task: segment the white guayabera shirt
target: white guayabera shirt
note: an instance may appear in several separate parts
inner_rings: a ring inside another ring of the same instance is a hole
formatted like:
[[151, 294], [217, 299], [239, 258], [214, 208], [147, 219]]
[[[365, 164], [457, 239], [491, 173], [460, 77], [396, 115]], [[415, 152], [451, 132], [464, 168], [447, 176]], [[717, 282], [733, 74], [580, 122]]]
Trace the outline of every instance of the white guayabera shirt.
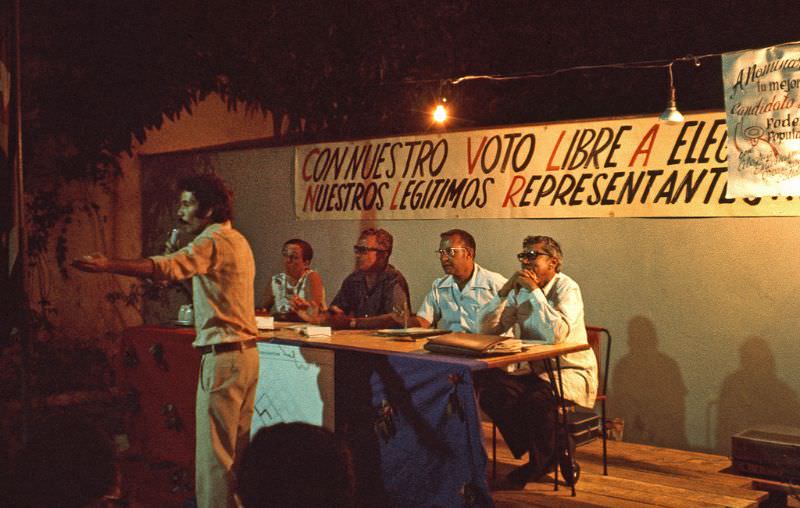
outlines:
[[[579, 286], [574, 280], [562, 273], [557, 273], [544, 288], [531, 291], [527, 289], [513, 290], [504, 298], [496, 295], [480, 312], [479, 319], [482, 333], [497, 334], [507, 331], [518, 325], [520, 339], [527, 343], [558, 344], [567, 343], [588, 344], [584, 318], [583, 302]], [[564, 395], [566, 399], [585, 407], [593, 407], [597, 392], [597, 365], [594, 352], [590, 349], [560, 356]], [[539, 362], [533, 362], [530, 367], [543, 379], [548, 379], [543, 365]]]

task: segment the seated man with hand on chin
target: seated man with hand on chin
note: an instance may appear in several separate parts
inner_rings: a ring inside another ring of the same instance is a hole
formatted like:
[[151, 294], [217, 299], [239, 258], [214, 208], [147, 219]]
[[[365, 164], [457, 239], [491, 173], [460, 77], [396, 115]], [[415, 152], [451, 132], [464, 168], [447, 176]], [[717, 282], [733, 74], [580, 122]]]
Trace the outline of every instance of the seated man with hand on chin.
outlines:
[[[517, 255], [522, 268], [512, 275], [494, 298], [480, 311], [481, 333], [497, 334], [505, 332], [518, 325], [522, 341], [552, 344], [569, 343], [587, 343], [582, 296], [578, 283], [561, 272], [563, 256], [560, 245], [549, 236], [528, 236], [523, 242], [523, 251]], [[540, 477], [550, 470], [554, 454], [558, 404], [544, 367], [540, 362], [530, 363], [531, 370], [518, 370], [512, 373], [496, 368], [476, 373], [480, 407], [492, 418], [499, 429], [515, 458], [520, 458], [525, 452], [529, 452], [529, 462], [512, 472], [508, 477], [513, 483], [522, 484]], [[580, 406], [593, 407], [597, 391], [597, 364], [593, 351], [589, 349], [559, 356], [564, 398]]]

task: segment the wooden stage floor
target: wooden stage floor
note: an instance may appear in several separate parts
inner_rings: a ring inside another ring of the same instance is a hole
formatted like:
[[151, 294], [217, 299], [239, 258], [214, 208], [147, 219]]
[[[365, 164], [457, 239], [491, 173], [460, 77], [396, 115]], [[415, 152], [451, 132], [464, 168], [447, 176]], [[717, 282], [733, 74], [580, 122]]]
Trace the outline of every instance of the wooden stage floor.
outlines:
[[[491, 424], [484, 423], [486, 449], [490, 456], [488, 471], [493, 498], [498, 508], [530, 506], [623, 507], [657, 506], [664, 507], [715, 507], [786, 506], [787, 496], [754, 489], [754, 479], [731, 473], [729, 457], [613, 441], [608, 441], [608, 476], [602, 475], [602, 442], [598, 440], [577, 449], [576, 455], [581, 467], [581, 475], [576, 487], [576, 497], [571, 497], [571, 490], [560, 481], [559, 491], [554, 491], [552, 474], [538, 482], [530, 482], [522, 490], [504, 490], [503, 477], [514, 468], [526, 461], [514, 459], [498, 434], [497, 457], [497, 481], [491, 481]], [[799, 506], [798, 501], [789, 496], [787, 506]]]
[[[494, 501], [498, 508], [507, 508], [528, 506], [609, 507], [635, 507], [648, 506], [671, 507], [701, 507], [800, 506], [796, 498], [779, 493], [770, 496], [767, 491], [755, 489], [755, 483], [763, 489], [771, 483], [735, 474], [730, 472], [730, 462], [728, 457], [613, 441], [608, 442], [609, 476], [602, 476], [602, 444], [599, 440], [577, 449], [576, 454], [581, 467], [581, 476], [576, 486], [577, 495], [572, 498], [570, 489], [561, 482], [558, 492], [553, 490], [552, 474], [542, 481], [528, 483], [522, 490], [503, 490], [503, 476], [525, 461], [514, 459], [498, 434], [497, 459], [497, 481], [491, 480], [491, 424], [483, 423], [486, 448], [490, 456], [487, 471]], [[175, 491], [175, 483], [168, 470], [149, 465], [142, 461], [122, 461], [121, 467], [123, 490], [126, 495], [123, 502], [101, 504], [105, 507], [150, 508], [181, 508], [192, 495], [191, 488]], [[800, 496], [800, 490], [791, 490], [796, 493]]]

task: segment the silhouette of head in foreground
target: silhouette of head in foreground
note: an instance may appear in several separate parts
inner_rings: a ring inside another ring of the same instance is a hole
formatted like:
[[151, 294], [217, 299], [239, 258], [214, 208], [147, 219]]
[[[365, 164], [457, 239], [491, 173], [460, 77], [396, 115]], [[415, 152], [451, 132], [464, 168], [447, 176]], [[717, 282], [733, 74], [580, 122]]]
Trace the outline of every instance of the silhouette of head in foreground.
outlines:
[[277, 424], [258, 431], [245, 451], [238, 472], [238, 496], [245, 508], [282, 507], [286, 508], [343, 507], [354, 507], [354, 476], [350, 452], [334, 434], [323, 428], [303, 423], [295, 422]]

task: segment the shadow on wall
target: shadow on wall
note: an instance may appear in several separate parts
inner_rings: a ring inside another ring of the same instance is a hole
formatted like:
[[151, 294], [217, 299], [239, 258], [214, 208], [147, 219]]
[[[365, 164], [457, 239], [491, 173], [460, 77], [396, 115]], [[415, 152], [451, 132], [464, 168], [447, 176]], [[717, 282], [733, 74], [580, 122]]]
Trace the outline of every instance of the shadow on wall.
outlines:
[[625, 419], [624, 441], [687, 450], [688, 442], [685, 431], [685, 397], [687, 393], [677, 362], [658, 350], [658, 340], [654, 325], [647, 317], [636, 316], [628, 322], [628, 353], [617, 362], [612, 373], [612, 387], [608, 402], [612, 404], [611, 415]]
[[767, 340], [759, 337], [750, 337], [739, 347], [740, 367], [728, 376], [723, 383], [718, 402], [716, 433], [716, 452], [729, 454], [731, 436], [744, 430], [765, 424], [797, 427], [800, 423], [800, 400], [793, 390], [776, 376], [773, 356]]

